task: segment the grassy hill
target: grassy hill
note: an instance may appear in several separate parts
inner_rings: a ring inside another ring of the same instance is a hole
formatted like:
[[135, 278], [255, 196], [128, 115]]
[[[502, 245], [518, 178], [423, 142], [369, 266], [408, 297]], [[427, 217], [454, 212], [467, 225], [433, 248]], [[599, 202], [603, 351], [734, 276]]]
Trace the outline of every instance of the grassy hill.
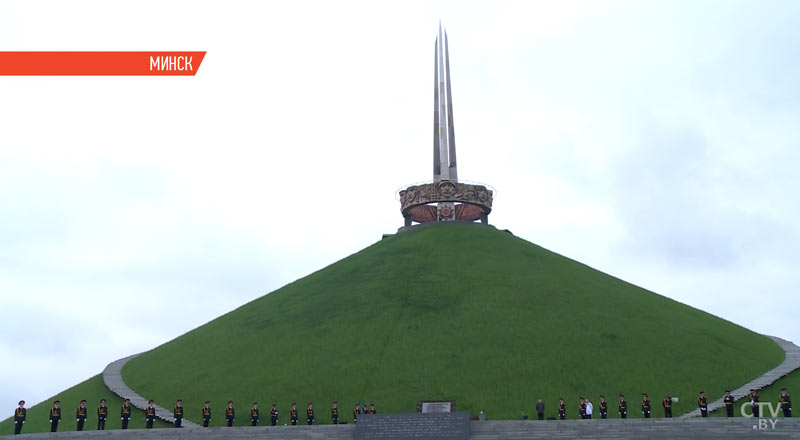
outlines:
[[363, 399], [375, 402], [380, 412], [412, 412], [419, 399], [455, 399], [459, 409], [497, 419], [518, 419], [521, 410], [532, 414], [536, 398], [544, 398], [548, 415], [554, 414], [558, 396], [566, 397], [570, 418], [576, 417], [577, 397], [590, 396], [596, 405], [600, 393], [613, 402], [623, 392], [631, 403], [631, 416], [637, 417], [641, 392], [648, 392], [655, 404], [667, 393], [682, 398], [675, 415], [692, 409], [695, 395], [702, 388], [711, 396], [720, 395], [726, 387], [736, 387], [783, 361], [783, 351], [771, 340], [732, 323], [632, 285], [501, 231], [471, 225], [450, 225], [414, 230], [387, 238], [351, 256], [243, 306], [129, 362], [122, 372], [126, 382], [134, 389], [161, 402], [183, 397], [189, 418], [197, 422], [202, 402], [209, 398], [216, 413], [212, 425], [221, 426], [223, 405], [232, 398], [238, 405], [237, 425], [247, 423], [247, 407], [257, 399], [263, 408], [277, 402], [283, 424], [293, 401], [302, 409], [309, 400], [316, 404], [317, 422], [328, 423], [330, 402], [338, 399], [344, 420], [349, 420], [353, 405]]
[[[109, 417], [106, 423], [106, 430], [119, 429], [120, 425], [119, 415], [122, 404], [122, 399], [118, 398], [104, 385], [101, 375], [97, 375], [36, 405], [30, 406], [32, 402], [28, 402], [27, 420], [23, 429], [23, 434], [38, 432], [49, 432], [49, 410], [54, 400], [60, 400], [62, 409], [62, 419], [59, 425], [58, 432], [76, 431], [75, 412], [82, 399], [86, 399], [89, 410], [88, 417], [84, 429], [88, 431], [95, 430], [97, 425], [96, 409], [101, 399], [106, 398], [109, 409]], [[144, 428], [144, 411], [133, 409], [132, 418], [129, 425], [129, 429], [139, 429]], [[0, 435], [13, 434], [14, 425], [11, 417], [0, 422]], [[172, 425], [157, 420], [155, 427], [167, 427]], [[9, 407], [8, 415], [12, 417], [16, 407], [15, 401], [13, 407]]]

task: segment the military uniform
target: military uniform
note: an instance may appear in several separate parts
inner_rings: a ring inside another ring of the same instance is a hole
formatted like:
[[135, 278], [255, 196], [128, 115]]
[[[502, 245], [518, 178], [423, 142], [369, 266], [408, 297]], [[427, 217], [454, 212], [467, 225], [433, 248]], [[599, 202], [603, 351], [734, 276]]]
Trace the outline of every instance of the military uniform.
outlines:
[[51, 426], [51, 432], [57, 432], [58, 425], [61, 419], [61, 408], [53, 406], [50, 411], [50, 419], [49, 419]]
[[331, 415], [332, 423], [334, 424], [338, 424], [338, 408], [334, 402], [334, 406], [331, 407]]
[[662, 402], [662, 405], [664, 409], [664, 417], [667, 418], [672, 418], [672, 409], [671, 407], [672, 401], [671, 397], [667, 396]]
[[150, 429], [153, 428], [154, 423], [156, 415], [155, 410], [156, 409], [152, 406], [148, 405], [145, 410], [146, 425], [146, 429]]
[[581, 419], [586, 419], [586, 406], [585, 402], [580, 402], [579, 405], [579, 415]]
[[707, 417], [708, 416], [708, 412], [707, 399], [704, 395], [702, 395], [698, 397], [698, 405], [700, 409], [702, 418], [703, 417]]
[[21, 406], [15, 410], [14, 417], [14, 434], [16, 435], [20, 434], [24, 423], [26, 422], [27, 409]]
[[226, 426], [228, 427], [232, 427], [233, 425], [234, 420], [235, 416], [235, 412], [233, 406], [230, 405], [226, 407]]
[[181, 405], [180, 405], [176, 403], [173, 408], [174, 426], [176, 428], [181, 428], [182, 426], [182, 420], [184, 417], [184, 410], [181, 403]]
[[121, 429], [127, 429], [129, 421], [131, 417], [131, 406], [126, 403], [124, 403], [121, 408]]
[[377, 411], [374, 405], [375, 404], [371, 404], [369, 410], [366, 412], [369, 414], [373, 414], [371, 415], [377, 414]]
[[559, 417], [561, 420], [565, 420], [566, 416], [566, 406], [565, 402], [561, 401], [559, 404], [559, 408], [558, 413]]
[[356, 405], [353, 410], [353, 423], [356, 424], [357, 422], [357, 417], [359, 413], [360, 407], [359, 405]]
[[107, 417], [108, 413], [108, 407], [102, 404], [97, 407], [97, 413], [98, 421], [97, 430], [104, 430]]
[[274, 404], [270, 410], [271, 426], [276, 426], [278, 421], [278, 411], [275, 406]]
[[290, 407], [290, 421], [291, 425], [296, 425], [297, 423], [297, 411], [296, 407], [292, 407], [291, 409]]
[[790, 418], [792, 409], [791, 404], [791, 399], [789, 395], [785, 394], [786, 395], [781, 395], [779, 401], [781, 408], [782, 408], [784, 417]]
[[608, 412], [607, 405], [607, 401], [603, 400], [601, 400], [599, 404], [599, 410], [601, 418], [602, 419], [607, 419]]
[[211, 408], [205, 405], [202, 409], [202, 426], [204, 427], [208, 427], [211, 419]]
[[306, 410], [307, 414], [307, 425], [313, 425], [314, 419], [314, 412], [313, 407], [309, 406]]
[[760, 397], [756, 390], [751, 390], [750, 399], [750, 400], [752, 407], [753, 417], [758, 418], [759, 418], [760, 408], [760, 406], [758, 405]]
[[620, 418], [625, 419], [627, 418], [627, 403], [623, 396], [619, 402], [618, 405], [618, 409], [620, 416]]
[[250, 423], [251, 421], [251, 426], [257, 426], [259, 419], [259, 412], [258, 408], [254, 406], [254, 407], [251, 408], [251, 418]]
[[646, 418], [651, 418], [651, 404], [648, 398], [644, 397], [641, 404], [643, 417]]
[[734, 417], [734, 404], [735, 400], [733, 396], [729, 394], [724, 397], [724, 401], [726, 412], [727, 417]]
[[84, 425], [87, 418], [87, 408], [84, 406], [79, 406], [76, 411], [76, 431], [83, 431]]

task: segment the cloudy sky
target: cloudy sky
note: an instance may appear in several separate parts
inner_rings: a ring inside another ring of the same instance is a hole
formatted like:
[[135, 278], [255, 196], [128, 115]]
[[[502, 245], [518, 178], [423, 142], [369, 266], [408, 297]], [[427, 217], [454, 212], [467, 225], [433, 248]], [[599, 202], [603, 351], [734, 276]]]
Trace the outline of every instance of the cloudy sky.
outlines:
[[20, 398], [35, 403], [98, 372], [116, 358], [151, 348], [266, 293], [363, 248], [402, 224], [395, 192], [402, 185], [431, 178], [433, 45], [439, 18], [448, 27], [460, 178], [492, 184], [498, 192], [490, 222], [526, 239], [634, 283], [758, 331], [800, 342], [798, 279], [800, 159], [800, 1], [637, 1], [454, 3], [426, 2], [63, 2], [0, 0], [0, 50], [208, 50], [197, 77], [0, 78], [0, 400], [10, 409]]

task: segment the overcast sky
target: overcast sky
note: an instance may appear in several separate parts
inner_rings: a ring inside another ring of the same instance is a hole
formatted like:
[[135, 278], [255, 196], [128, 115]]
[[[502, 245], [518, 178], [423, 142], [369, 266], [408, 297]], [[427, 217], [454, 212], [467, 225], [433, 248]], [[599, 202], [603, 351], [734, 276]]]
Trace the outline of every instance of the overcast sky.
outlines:
[[621, 278], [757, 331], [800, 342], [798, 287], [800, 122], [800, 1], [626, 1], [486, 3], [392, 2], [85, 2], [0, 1], [0, 50], [208, 50], [197, 77], [0, 78], [0, 400], [10, 410], [20, 398], [35, 403], [99, 372], [112, 360], [154, 347], [243, 304], [367, 246], [403, 224], [395, 191], [403, 185], [431, 178], [433, 47], [440, 17], [449, 33], [459, 177], [490, 184], [498, 190], [490, 222], [523, 238]]

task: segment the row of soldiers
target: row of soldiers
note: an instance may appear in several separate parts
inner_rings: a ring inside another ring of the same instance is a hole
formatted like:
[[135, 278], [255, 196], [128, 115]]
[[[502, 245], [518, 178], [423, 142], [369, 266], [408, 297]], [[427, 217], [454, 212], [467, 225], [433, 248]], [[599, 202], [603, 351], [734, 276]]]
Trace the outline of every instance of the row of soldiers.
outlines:
[[[591, 400], [579, 397], [578, 416], [583, 419], [592, 419], [594, 411]], [[786, 388], [782, 388], [779, 398], [779, 404], [785, 417], [791, 417], [791, 400]], [[727, 417], [734, 417], [734, 405], [735, 399], [729, 390], [725, 390], [724, 401]], [[750, 389], [749, 399], [754, 417], [759, 417], [759, 401], [760, 397], [755, 389]], [[643, 418], [651, 418], [652, 406], [647, 393], [642, 393], [641, 410]], [[702, 417], [708, 417], [708, 399], [702, 390], [698, 395], [697, 402]], [[618, 411], [620, 418], [626, 419], [628, 415], [628, 403], [623, 394], [619, 394]], [[665, 418], [672, 418], [672, 410], [673, 398], [668, 395], [661, 401]], [[608, 403], [602, 394], [600, 398], [598, 411], [602, 419], [606, 419], [608, 415]], [[567, 413], [567, 408], [564, 398], [559, 398], [558, 417], [562, 420], [566, 419]], [[543, 420], [545, 406], [540, 398], [535, 406], [539, 420]]]
[[[20, 400], [14, 415], [14, 434], [20, 434], [27, 418], [27, 411], [24, 400]], [[62, 410], [59, 400], [55, 400], [49, 412], [50, 432], [57, 432], [61, 418]], [[82, 399], [76, 411], [76, 423], [77, 431], [83, 431], [88, 416], [87, 401]], [[125, 399], [120, 411], [121, 429], [127, 429], [132, 416], [133, 409], [131, 405], [130, 399]], [[104, 430], [109, 412], [105, 399], [101, 399], [97, 409], [97, 430]], [[153, 399], [149, 401], [145, 409], [145, 429], [153, 428], [156, 417], [156, 412]], [[184, 417], [183, 401], [179, 398], [173, 408], [174, 427], [181, 428]], [[358, 414], [378, 414], [373, 402], [368, 408], [363, 404], [356, 404], [353, 410], [353, 423], [357, 423]], [[201, 411], [202, 427], [208, 427], [212, 416], [210, 401], [206, 401]], [[235, 412], [233, 401], [229, 401], [225, 410], [226, 426], [233, 427]], [[259, 410], [257, 402], [253, 402], [250, 412], [250, 426], [257, 426], [259, 422]], [[297, 425], [298, 417], [297, 404], [293, 402], [289, 411], [290, 425]], [[315, 419], [313, 405], [310, 401], [306, 407], [307, 425], [313, 425]], [[339, 424], [339, 413], [338, 402], [334, 401], [330, 410], [333, 424]], [[275, 427], [278, 423], [278, 410], [273, 403], [269, 413], [271, 425]]]

